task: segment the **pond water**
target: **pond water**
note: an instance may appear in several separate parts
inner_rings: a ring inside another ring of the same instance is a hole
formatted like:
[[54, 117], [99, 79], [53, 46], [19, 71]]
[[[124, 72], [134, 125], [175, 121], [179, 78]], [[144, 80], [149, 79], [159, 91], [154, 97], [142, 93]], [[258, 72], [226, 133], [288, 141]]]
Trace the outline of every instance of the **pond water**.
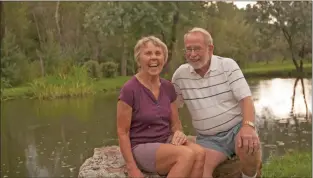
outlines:
[[[115, 120], [116, 112], [116, 100], [118, 93], [111, 94], [103, 94], [91, 97], [75, 99], [66, 99], [49, 101], [29, 100], [19, 100], [3, 102], [1, 105], [1, 177], [77, 177], [79, 168], [86, 158], [92, 156], [94, 148], [106, 145], [117, 144], [117, 140]], [[306, 79], [301, 80], [291, 79], [281, 79], [280, 78], [250, 82], [256, 109], [260, 137], [262, 142], [263, 156], [263, 160], [266, 161], [270, 155], [282, 155], [287, 151], [296, 149], [301, 150], [311, 150], [312, 142], [312, 128], [311, 124], [312, 104], [312, 79]], [[186, 134], [194, 134], [187, 108], [180, 110], [180, 115]], [[306, 99], [304, 103], [304, 95]]]

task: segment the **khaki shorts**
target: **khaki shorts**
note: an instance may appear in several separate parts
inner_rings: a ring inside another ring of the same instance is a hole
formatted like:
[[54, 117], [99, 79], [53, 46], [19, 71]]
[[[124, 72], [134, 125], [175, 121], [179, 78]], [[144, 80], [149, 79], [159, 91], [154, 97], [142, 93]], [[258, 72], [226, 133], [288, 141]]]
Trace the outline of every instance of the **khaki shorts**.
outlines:
[[169, 137], [165, 143], [147, 143], [136, 145], [132, 150], [133, 155], [139, 169], [140, 169], [143, 171], [151, 173], [157, 173], [156, 168], [156, 153], [161, 144], [171, 143], [170, 142], [173, 136], [169, 136]]

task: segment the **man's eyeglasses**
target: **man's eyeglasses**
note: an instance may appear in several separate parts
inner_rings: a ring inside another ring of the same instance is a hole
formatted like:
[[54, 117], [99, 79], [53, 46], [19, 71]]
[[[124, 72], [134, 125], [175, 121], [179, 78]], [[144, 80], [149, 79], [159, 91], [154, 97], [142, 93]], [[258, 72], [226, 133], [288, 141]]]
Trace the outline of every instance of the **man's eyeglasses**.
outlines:
[[186, 53], [192, 53], [193, 50], [195, 53], [199, 53], [202, 49], [201, 47], [187, 47], [189, 48], [185, 48], [184, 51]]

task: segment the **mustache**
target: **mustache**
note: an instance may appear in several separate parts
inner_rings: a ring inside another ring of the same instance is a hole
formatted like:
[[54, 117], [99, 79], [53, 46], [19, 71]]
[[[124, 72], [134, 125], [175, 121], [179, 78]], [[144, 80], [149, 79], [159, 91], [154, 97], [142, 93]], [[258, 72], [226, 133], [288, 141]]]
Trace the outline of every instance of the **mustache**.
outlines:
[[186, 58], [186, 60], [199, 60], [201, 58], [199, 57], [188, 57], [190, 58]]

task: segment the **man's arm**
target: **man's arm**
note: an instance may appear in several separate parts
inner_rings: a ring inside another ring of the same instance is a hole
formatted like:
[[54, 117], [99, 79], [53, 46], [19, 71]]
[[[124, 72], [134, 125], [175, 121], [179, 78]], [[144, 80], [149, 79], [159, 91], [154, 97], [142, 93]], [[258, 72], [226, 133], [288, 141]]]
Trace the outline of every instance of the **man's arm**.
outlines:
[[227, 70], [228, 82], [231, 89], [236, 99], [240, 104], [241, 109], [243, 118], [243, 125], [247, 125], [254, 126], [255, 118], [255, 112], [254, 105], [250, 88], [240, 68], [236, 62], [232, 59], [225, 59], [226, 61], [225, 66], [227, 66]]
[[[255, 110], [253, 101], [251, 96], [248, 96], [244, 98], [240, 101], [240, 103], [243, 119], [243, 124], [245, 125], [249, 125], [254, 127], [255, 117]], [[252, 122], [252, 126], [251, 124], [250, 122]]]

